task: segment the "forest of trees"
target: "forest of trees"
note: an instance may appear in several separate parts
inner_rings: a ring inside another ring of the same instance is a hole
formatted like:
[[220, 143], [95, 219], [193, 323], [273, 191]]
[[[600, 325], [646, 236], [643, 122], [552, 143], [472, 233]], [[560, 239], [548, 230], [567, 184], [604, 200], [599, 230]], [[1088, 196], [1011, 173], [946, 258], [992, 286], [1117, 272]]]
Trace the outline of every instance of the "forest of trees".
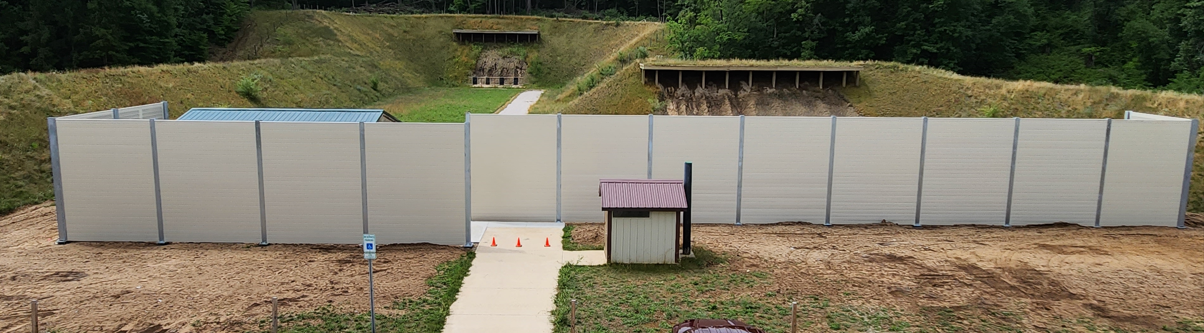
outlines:
[[26, 70], [38, 71], [206, 60], [211, 47], [225, 45], [235, 34], [248, 9], [316, 9], [375, 12], [371, 9], [386, 7], [397, 13], [529, 14], [562, 17], [568, 16], [612, 20], [668, 20], [671, 44], [686, 58], [885, 60], [938, 67], [964, 74], [1005, 78], [1204, 93], [1204, 0], [665, 0], [0, 0], [0, 74]]
[[681, 0], [682, 9], [670, 26], [670, 42], [688, 58], [823, 59], [850, 60], [883, 60], [937, 67], [971, 75], [1147, 89], [1157, 88], [1204, 94], [1204, 1], [1195, 0], [825, 0]]
[[249, 7], [245, 0], [0, 0], [0, 74], [26, 70], [41, 71], [110, 66], [138, 65], [207, 60], [211, 46], [226, 44], [236, 33]]

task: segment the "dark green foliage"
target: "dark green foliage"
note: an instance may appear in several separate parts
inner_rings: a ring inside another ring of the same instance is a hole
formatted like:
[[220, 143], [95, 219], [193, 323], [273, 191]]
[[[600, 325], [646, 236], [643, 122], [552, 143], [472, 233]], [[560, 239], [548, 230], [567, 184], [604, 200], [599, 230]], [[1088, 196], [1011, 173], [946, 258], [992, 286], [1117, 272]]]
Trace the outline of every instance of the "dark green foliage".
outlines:
[[210, 47], [227, 43], [234, 37], [248, 8], [246, 0], [50, 0], [25, 1], [0, 0], [0, 74], [25, 70], [43, 71], [111, 66], [146, 65], [164, 63], [206, 61]]
[[241, 96], [252, 102], [256, 102], [260, 100], [260, 93], [262, 89], [260, 86], [260, 75], [248, 75], [241, 78], [236, 83], [235, 91]]
[[709, 58], [883, 60], [932, 66], [971, 75], [1138, 88], [1162, 87], [1189, 92], [1201, 92], [1204, 61], [1204, 0], [1093, 0], [1073, 2], [1046, 0], [951, 0], [947, 1], [881, 0], [844, 1], [840, 0], [686, 0], [676, 20], [670, 23], [670, 41], [685, 58]]

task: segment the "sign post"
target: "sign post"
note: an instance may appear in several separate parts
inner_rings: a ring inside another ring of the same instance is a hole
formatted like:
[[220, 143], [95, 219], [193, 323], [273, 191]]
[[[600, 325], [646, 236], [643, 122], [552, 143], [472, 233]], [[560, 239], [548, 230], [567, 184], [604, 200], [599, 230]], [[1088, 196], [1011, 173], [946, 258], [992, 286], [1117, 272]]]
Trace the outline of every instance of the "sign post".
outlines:
[[376, 333], [374, 306], [374, 287], [372, 261], [376, 258], [376, 249], [375, 238], [373, 234], [363, 234], [363, 244], [364, 258], [368, 260], [369, 276], [370, 310], [371, 333]]

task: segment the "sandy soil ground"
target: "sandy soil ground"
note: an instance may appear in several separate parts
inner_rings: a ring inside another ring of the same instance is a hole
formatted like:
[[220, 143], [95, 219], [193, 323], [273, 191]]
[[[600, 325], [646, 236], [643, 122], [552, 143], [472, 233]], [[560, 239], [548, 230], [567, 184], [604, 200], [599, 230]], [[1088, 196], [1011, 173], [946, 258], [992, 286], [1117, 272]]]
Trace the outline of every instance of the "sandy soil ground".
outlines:
[[[919, 229], [891, 224], [829, 227], [807, 224], [781, 224], [773, 225], [699, 225], [694, 228], [695, 244], [724, 253], [729, 259], [729, 269], [770, 272], [774, 283], [763, 288], [782, 294], [817, 295], [844, 302], [879, 307], [891, 307], [914, 313], [950, 308], [963, 320], [1006, 313], [1021, 313], [1015, 324], [1035, 331], [1060, 330], [1063, 324], [1084, 318], [1113, 327], [1140, 330], [1157, 330], [1185, 319], [1204, 320], [1204, 229], [1195, 226], [1185, 230], [1157, 227], [1086, 228], [1073, 225], [1052, 225], [1010, 228], [979, 226], [927, 227]], [[573, 239], [605, 241], [602, 224], [583, 224], [574, 229]]]
[[[265, 247], [243, 244], [171, 244], [163, 246], [139, 243], [74, 243], [54, 245], [57, 235], [54, 207], [43, 205], [23, 209], [0, 219], [0, 332], [28, 332], [30, 299], [39, 299], [40, 318], [43, 329], [58, 329], [63, 332], [238, 332], [259, 328], [257, 321], [268, 317], [271, 310], [270, 297], [279, 297], [280, 312], [305, 312], [329, 304], [341, 310], [367, 311], [367, 267], [358, 246], [273, 245]], [[383, 245], [374, 266], [378, 309], [394, 300], [421, 295], [428, 289], [424, 280], [436, 273], [435, 266], [465, 253], [461, 248], [431, 245]]]

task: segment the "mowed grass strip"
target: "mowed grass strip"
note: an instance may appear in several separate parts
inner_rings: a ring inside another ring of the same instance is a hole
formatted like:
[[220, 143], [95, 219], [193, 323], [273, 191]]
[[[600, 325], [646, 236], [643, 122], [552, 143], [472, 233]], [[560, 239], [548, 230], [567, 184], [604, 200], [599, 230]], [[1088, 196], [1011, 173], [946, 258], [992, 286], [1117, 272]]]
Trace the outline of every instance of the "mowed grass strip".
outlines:
[[372, 108], [382, 108], [403, 122], [464, 122], [466, 112], [477, 113], [493, 113], [525, 89], [497, 88], [475, 88], [461, 87], [449, 88], [433, 87], [431, 88], [420, 88], [398, 96], [387, 102], [372, 106]]
[[[397, 300], [386, 307], [402, 313], [393, 315], [376, 314], [377, 329], [382, 332], [414, 332], [435, 333], [442, 332], [451, 305], [455, 300], [475, 256], [475, 252], [467, 252], [460, 257], [438, 265], [436, 275], [425, 281], [430, 288], [424, 296], [418, 298]], [[280, 317], [281, 332], [304, 333], [335, 332], [366, 332], [371, 330], [369, 313], [359, 313], [341, 312], [330, 306], [325, 306], [310, 312], [285, 314]], [[267, 318], [259, 321], [260, 332], [271, 332], [271, 319]]]

